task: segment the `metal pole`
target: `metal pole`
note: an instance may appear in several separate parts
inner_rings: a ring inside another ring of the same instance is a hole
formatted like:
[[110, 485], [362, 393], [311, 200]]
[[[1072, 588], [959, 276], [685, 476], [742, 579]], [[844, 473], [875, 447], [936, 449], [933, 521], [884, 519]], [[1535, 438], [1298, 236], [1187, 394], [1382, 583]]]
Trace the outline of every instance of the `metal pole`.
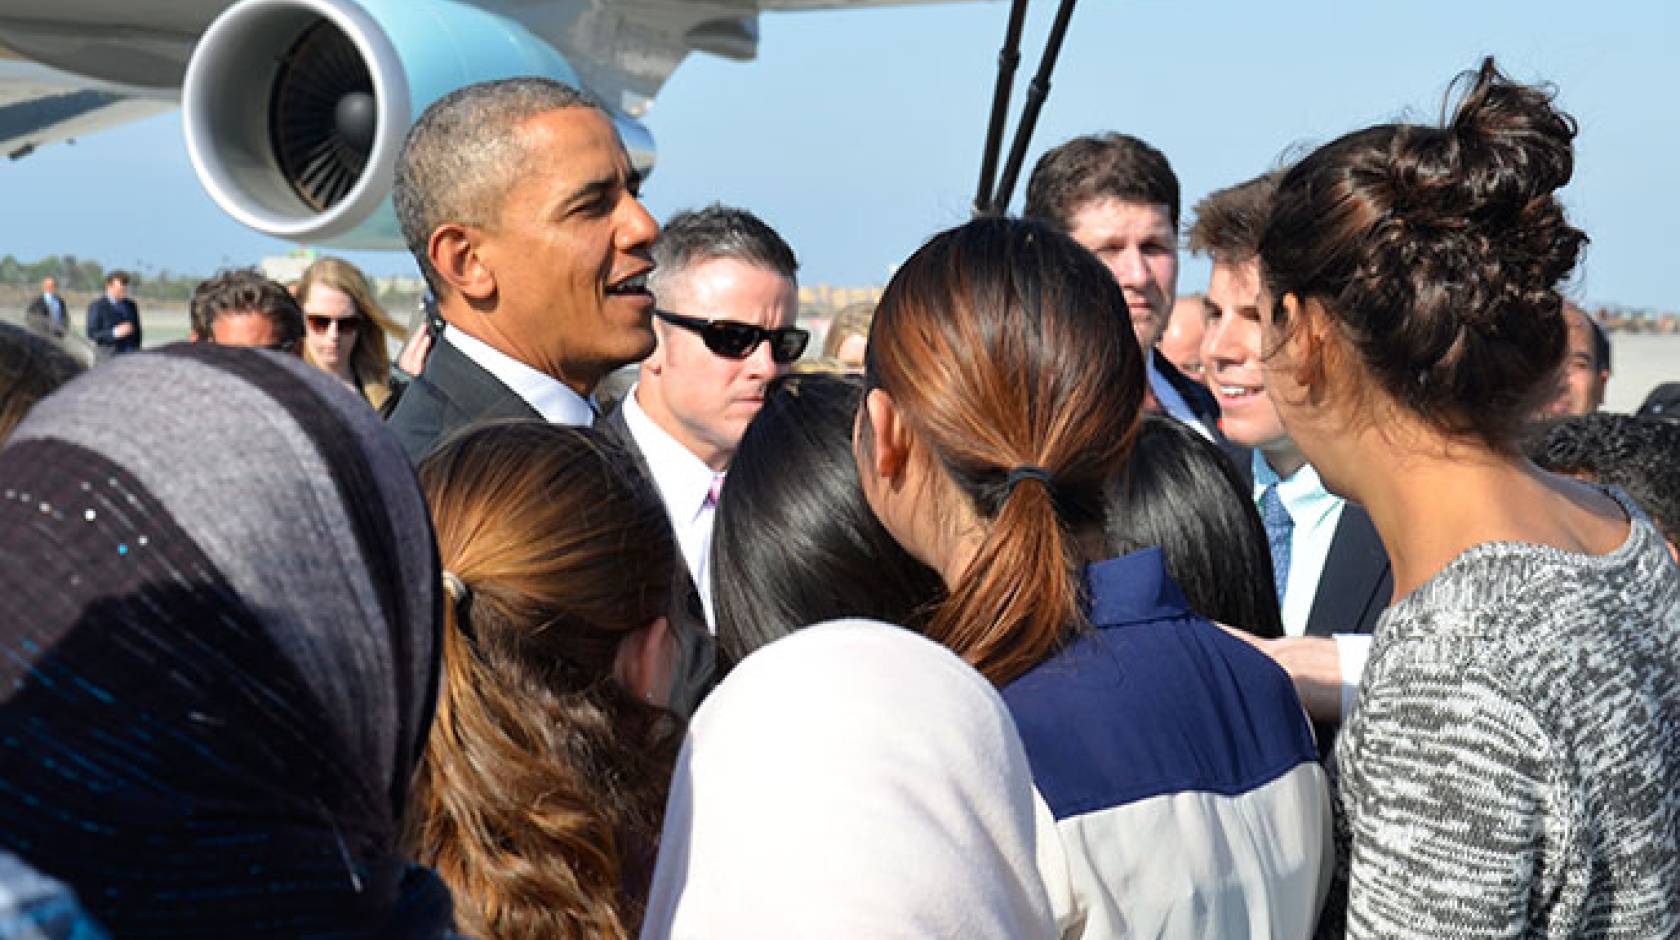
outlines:
[[975, 214], [985, 214], [989, 210], [1008, 106], [1015, 72], [1020, 59], [1019, 46], [1028, 0], [1013, 0], [1004, 43], [998, 55], [998, 71], [974, 207]]
[[1010, 155], [995, 200], [989, 210], [994, 214], [1002, 214], [1006, 211], [1042, 107], [1051, 87], [1050, 79], [1066, 33], [1076, 0], [1062, 0], [1049, 36], [1039, 70], [1030, 84], [1022, 118], [1017, 128]]

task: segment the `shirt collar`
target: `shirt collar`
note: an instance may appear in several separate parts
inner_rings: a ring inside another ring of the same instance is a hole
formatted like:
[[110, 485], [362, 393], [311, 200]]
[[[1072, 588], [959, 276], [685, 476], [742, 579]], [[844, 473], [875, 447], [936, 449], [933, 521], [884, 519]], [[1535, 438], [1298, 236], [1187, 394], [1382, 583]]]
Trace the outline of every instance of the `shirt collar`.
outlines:
[[1090, 622], [1100, 628], [1135, 622], [1168, 619], [1190, 615], [1188, 601], [1166, 570], [1162, 551], [1157, 547], [1149, 547], [1120, 557], [1088, 565], [1085, 570], [1085, 579], [1090, 598]]
[[592, 426], [597, 415], [593, 404], [553, 377], [541, 372], [461, 330], [452, 326], [445, 329], [443, 338], [469, 359], [490, 373], [521, 398], [550, 423], [584, 427]]
[[716, 473], [707, 464], [655, 422], [638, 403], [639, 382], [627, 392], [622, 404], [626, 425], [639, 448], [673, 517], [689, 520], [698, 515], [703, 509]]
[[1257, 447], [1252, 453], [1253, 498], [1258, 501], [1267, 487], [1276, 484], [1279, 497], [1292, 520], [1299, 524], [1310, 517], [1316, 517], [1335, 510], [1344, 502], [1325, 488], [1316, 470], [1311, 464], [1304, 464], [1287, 479], [1280, 478]]

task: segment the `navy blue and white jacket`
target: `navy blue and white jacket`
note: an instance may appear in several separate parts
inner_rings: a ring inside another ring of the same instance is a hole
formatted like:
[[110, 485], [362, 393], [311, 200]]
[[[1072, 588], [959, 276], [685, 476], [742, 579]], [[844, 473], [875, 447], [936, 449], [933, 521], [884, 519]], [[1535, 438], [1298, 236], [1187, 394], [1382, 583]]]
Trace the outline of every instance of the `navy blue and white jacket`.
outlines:
[[1039, 863], [1063, 937], [1308, 937], [1324, 898], [1333, 864], [1328, 791], [1310, 728], [1288, 676], [1263, 653], [1196, 616], [1166, 571], [1160, 549], [1151, 548], [1087, 567], [1091, 629], [1002, 690], [1030, 761], [1039, 802]]

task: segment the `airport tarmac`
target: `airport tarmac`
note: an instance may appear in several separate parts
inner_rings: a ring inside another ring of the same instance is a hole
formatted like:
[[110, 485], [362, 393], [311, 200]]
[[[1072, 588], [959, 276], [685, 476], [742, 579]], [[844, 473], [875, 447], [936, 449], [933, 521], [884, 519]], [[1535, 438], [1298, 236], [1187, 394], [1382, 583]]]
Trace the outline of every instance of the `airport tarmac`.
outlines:
[[[1611, 334], [1613, 373], [1607, 391], [1605, 410], [1626, 413], [1635, 411], [1653, 388], [1664, 382], [1680, 382], [1680, 335], [1639, 334], [1618, 332]], [[141, 313], [145, 346], [152, 347], [186, 339], [190, 330], [186, 308], [150, 307], [143, 305]], [[79, 355], [88, 356], [92, 351], [81, 338], [83, 326], [81, 313], [72, 316], [72, 327], [79, 341], [70, 346]], [[22, 309], [0, 309], [0, 317], [9, 322], [22, 323]], [[393, 344], [392, 355], [397, 351]]]

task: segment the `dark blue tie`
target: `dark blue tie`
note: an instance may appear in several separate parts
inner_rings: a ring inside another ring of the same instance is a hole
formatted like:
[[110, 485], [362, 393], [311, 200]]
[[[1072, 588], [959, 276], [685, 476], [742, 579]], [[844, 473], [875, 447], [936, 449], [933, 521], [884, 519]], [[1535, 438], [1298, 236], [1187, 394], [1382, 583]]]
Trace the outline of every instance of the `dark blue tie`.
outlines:
[[1260, 515], [1265, 529], [1273, 566], [1274, 586], [1279, 603], [1282, 604], [1289, 573], [1292, 533], [1294, 524], [1277, 491], [1278, 484], [1274, 482], [1264, 489], [1259, 504]]

